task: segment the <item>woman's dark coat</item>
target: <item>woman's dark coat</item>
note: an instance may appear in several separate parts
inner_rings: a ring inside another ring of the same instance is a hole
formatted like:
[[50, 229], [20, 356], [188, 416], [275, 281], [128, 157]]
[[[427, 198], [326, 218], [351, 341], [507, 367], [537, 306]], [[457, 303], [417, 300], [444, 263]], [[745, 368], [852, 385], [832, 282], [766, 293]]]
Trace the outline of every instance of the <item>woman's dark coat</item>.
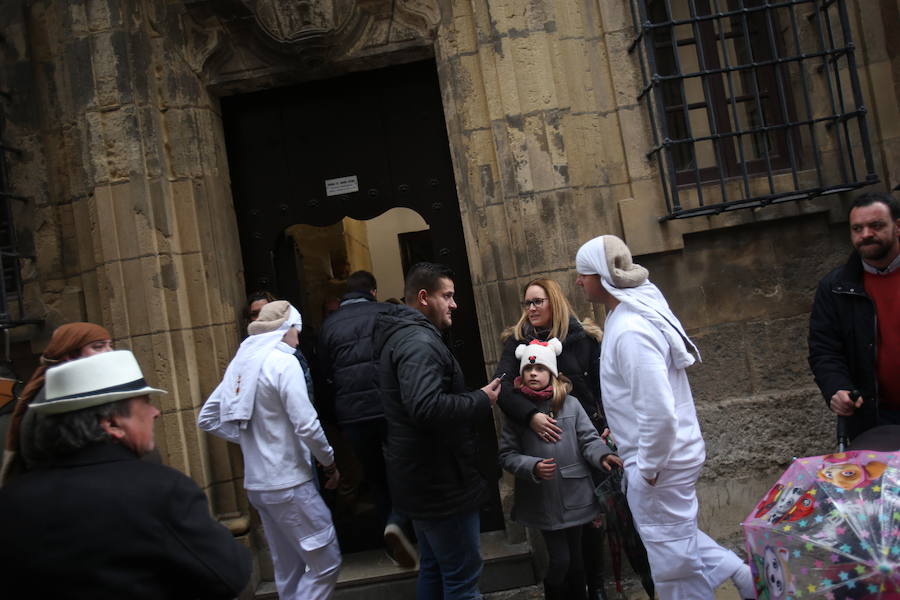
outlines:
[[[599, 358], [600, 346], [598, 340], [586, 331], [580, 322], [572, 316], [566, 338], [562, 341], [563, 351], [557, 358], [557, 364], [560, 375], [565, 375], [572, 383], [571, 395], [578, 399], [587, 414], [600, 432], [605, 425], [600, 406]], [[498, 362], [496, 376], [506, 372], [498, 402], [506, 417], [519, 425], [528, 426], [532, 416], [538, 411], [533, 403], [513, 389], [513, 381], [519, 374], [519, 360], [515, 356], [515, 350], [518, 345], [529, 342], [532, 338], [519, 341], [512, 334], [504, 343], [503, 351]], [[537, 337], [546, 342], [546, 335]], [[533, 331], [529, 324], [525, 324], [529, 331]]]

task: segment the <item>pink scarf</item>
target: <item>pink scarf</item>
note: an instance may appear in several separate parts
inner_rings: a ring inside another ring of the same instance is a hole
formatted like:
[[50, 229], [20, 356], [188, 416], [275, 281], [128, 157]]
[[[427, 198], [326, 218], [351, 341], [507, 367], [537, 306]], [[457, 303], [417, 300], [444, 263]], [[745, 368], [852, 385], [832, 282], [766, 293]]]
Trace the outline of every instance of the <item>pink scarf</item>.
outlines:
[[553, 394], [553, 389], [552, 384], [549, 384], [544, 388], [540, 390], [534, 390], [522, 384], [521, 375], [514, 380], [514, 385], [522, 394], [531, 399], [536, 403], [550, 399]]

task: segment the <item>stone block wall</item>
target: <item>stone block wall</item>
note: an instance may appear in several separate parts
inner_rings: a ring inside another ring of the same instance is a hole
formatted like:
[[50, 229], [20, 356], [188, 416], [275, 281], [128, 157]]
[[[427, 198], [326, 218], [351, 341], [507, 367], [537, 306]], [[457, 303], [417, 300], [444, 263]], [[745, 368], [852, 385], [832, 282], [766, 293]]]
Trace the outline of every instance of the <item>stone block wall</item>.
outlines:
[[[638, 102], [641, 84], [636, 58], [627, 51], [635, 35], [627, 2], [493, 2], [463, 0], [443, 2], [435, 47], [488, 371], [499, 356], [499, 333], [517, 320], [523, 284], [540, 275], [558, 280], [581, 316], [604, 317], [575, 288], [574, 255], [580, 243], [606, 232], [623, 237], [660, 287], [704, 353], [704, 363], [690, 370], [710, 457], [704, 477], [709, 504], [704, 517], [721, 532], [734, 532], [736, 521], [749, 511], [755, 492], [764, 490], [793, 456], [826, 452], [834, 447], [833, 417], [827, 412], [806, 365], [806, 328], [816, 281], [849, 253], [844, 211], [849, 195], [661, 224], [665, 206], [658, 172], [646, 156], [652, 145], [646, 108]], [[865, 3], [848, 1], [878, 173], [884, 190], [898, 182], [892, 154], [897, 137], [893, 129], [898, 102], [894, 47], [898, 36], [879, 20], [896, 12], [895, 2]], [[723, 493], [715, 484], [727, 482], [730, 487]], [[875, 77], [893, 85], [874, 86]]]
[[175, 5], [154, 2], [76, 1], [3, 2], [1, 22], [4, 30], [3, 78], [10, 95], [5, 140], [23, 151], [10, 161], [10, 179], [17, 193], [30, 198], [15, 216], [34, 259], [25, 263], [27, 315], [46, 319], [45, 333], [35, 335], [35, 353], [54, 326], [67, 321], [87, 320], [103, 324], [111, 331], [117, 348], [132, 349], [151, 383], [170, 392], [162, 398], [157, 440], [165, 462], [193, 476], [203, 486], [215, 486], [216, 511], [227, 513], [245, 509], [246, 503], [238, 492], [240, 468], [222, 442], [210, 441], [195, 428], [196, 410], [212, 389], [238, 343], [237, 316], [243, 302], [242, 267], [231, 200], [217, 100], [208, 94], [195, 66], [205, 50], [191, 20]]

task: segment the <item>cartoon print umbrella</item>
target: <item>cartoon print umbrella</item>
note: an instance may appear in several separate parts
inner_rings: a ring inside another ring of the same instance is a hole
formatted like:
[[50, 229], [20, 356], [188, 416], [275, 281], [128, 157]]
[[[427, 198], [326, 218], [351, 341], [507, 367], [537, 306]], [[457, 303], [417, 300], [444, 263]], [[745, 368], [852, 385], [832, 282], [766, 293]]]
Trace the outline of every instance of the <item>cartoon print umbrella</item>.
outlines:
[[760, 600], [791, 600], [807, 598], [885, 600], [900, 600], [900, 453], [852, 451], [844, 453], [796, 459], [742, 524]]

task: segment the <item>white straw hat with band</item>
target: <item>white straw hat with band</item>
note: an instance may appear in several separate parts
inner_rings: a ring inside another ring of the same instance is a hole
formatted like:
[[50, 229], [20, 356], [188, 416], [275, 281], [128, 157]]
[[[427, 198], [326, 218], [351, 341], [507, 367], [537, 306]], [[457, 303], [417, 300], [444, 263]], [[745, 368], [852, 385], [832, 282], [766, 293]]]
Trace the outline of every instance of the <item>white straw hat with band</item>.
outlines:
[[84, 358], [73, 360], [48, 369], [45, 378], [45, 396], [39, 403], [36, 399], [28, 408], [44, 415], [69, 412], [114, 402], [119, 400], [151, 394], [168, 393], [163, 390], [148, 386], [139, 365], [133, 354], [125, 349], [97, 354]]

